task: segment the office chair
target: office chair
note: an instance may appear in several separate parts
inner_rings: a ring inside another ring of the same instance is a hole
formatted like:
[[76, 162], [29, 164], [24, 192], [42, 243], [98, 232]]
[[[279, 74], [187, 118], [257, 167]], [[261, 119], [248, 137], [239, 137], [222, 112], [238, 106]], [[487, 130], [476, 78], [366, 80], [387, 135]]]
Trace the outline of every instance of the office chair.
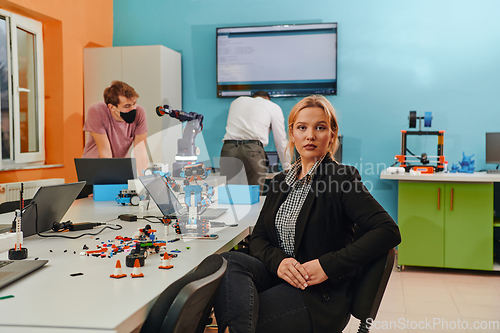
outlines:
[[377, 313], [391, 273], [393, 268], [395, 257], [395, 249], [391, 249], [388, 253], [384, 254], [373, 260], [361, 268], [355, 282], [355, 286], [354, 295], [350, 311], [353, 316], [361, 321], [358, 329], [358, 333], [369, 333], [369, 326], [366, 322], [367, 318], [375, 319]]
[[200, 333], [204, 331], [205, 327], [205, 322], [209, 315], [212, 305], [213, 297], [219, 285], [226, 270], [227, 264], [226, 260], [219, 255], [214, 254], [205, 259], [194, 269], [165, 289], [158, 297], [151, 309], [139, 333], [158, 333], [162, 332], [175, 333]]

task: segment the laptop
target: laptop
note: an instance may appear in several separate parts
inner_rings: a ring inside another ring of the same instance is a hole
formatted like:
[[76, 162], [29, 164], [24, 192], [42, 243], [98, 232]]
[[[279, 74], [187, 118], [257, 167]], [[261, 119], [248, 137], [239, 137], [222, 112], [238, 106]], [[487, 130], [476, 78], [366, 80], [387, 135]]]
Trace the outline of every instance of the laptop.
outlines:
[[0, 289], [10, 284], [23, 277], [40, 268], [46, 264], [49, 260], [0, 260]]
[[78, 181], [86, 181], [87, 185], [102, 184], [127, 184], [129, 179], [135, 179], [137, 174], [136, 169], [136, 163], [134, 158], [75, 158], [74, 161], [78, 179]]
[[[31, 205], [27, 207], [22, 216], [21, 224], [21, 228], [24, 237], [36, 234], [36, 230], [43, 232], [51, 229], [54, 222], [60, 222], [86, 183], [83, 180], [82, 182], [45, 186], [40, 187], [31, 200]], [[36, 208], [34, 203], [36, 203]]]
[[[188, 216], [188, 209], [183, 205], [179, 201], [170, 187], [168, 187], [160, 176], [156, 175], [140, 176], [139, 179], [146, 189], [164, 216], [171, 216], [173, 217]], [[208, 208], [200, 215], [201, 217], [209, 220], [216, 219], [227, 211], [227, 208]]]

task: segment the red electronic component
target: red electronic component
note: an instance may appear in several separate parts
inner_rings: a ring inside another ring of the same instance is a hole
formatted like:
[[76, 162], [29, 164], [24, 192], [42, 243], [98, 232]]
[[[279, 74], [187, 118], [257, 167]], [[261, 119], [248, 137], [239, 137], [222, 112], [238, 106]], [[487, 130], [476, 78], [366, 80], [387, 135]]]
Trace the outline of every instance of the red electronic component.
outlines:
[[415, 171], [419, 171], [423, 174], [433, 174], [434, 172], [434, 167], [430, 166], [414, 166], [413, 169]]

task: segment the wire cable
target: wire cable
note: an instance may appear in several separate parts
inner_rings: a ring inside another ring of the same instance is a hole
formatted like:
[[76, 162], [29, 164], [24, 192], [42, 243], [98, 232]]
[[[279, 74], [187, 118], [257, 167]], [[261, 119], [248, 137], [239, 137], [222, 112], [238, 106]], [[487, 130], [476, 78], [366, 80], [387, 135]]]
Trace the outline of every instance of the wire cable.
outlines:
[[[25, 207], [25, 209], [30, 206], [34, 204], [35, 208], [35, 225], [36, 233], [38, 236], [48, 238], [53, 237], [57, 237], [71, 239], [76, 239], [80, 238], [84, 236], [94, 236], [98, 235], [103, 231], [108, 228], [112, 230], [120, 230], [123, 228], [121, 225], [115, 224], [114, 226], [118, 228], [113, 228], [112, 226], [108, 225], [104, 226], [99, 232], [95, 233], [84, 233], [80, 235], [76, 236], [54, 235], [44, 235], [38, 232], [38, 214], [37, 205], [35, 201], [32, 201], [29, 205]], [[113, 219], [103, 223], [106, 223], [114, 220], [116, 219]]]
[[[138, 217], [138, 219], [142, 219], [145, 220], [150, 223], [163, 223], [162, 218], [157, 216], [144, 216], [142, 217]], [[158, 220], [159, 221], [155, 221], [149, 219], [154, 219], [153, 218]]]

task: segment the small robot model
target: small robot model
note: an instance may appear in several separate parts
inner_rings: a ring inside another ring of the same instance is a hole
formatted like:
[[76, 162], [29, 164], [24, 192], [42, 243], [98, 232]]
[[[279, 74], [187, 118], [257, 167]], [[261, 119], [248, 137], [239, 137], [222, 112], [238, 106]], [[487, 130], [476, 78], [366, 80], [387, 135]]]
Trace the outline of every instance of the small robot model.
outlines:
[[129, 204], [133, 206], [138, 206], [141, 200], [141, 199], [135, 190], [131, 190], [126, 189], [122, 190], [121, 190], [117, 197], [115, 199], [118, 204], [120, 204], [124, 205]]

